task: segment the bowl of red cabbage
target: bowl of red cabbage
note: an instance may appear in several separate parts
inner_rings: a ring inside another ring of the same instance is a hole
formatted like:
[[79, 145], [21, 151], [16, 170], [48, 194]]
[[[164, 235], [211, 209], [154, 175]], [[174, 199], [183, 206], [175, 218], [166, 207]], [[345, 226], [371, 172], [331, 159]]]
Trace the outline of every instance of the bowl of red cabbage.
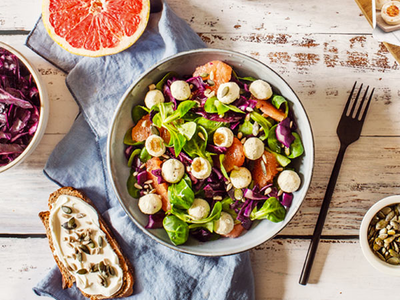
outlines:
[[3, 172], [20, 163], [31, 154], [39, 143], [44, 133], [46, 127], [48, 116], [48, 100], [45, 87], [41, 80], [38, 72], [21, 53], [8, 45], [0, 42], [0, 173]]
[[314, 145], [311, 127], [305, 111], [298, 97], [286, 82], [268, 66], [246, 55], [230, 51], [214, 49], [199, 49], [178, 54], [163, 60], [140, 77], [124, 94], [115, 112], [109, 132], [107, 152], [108, 173], [117, 198], [128, 215], [143, 232], [162, 244], [181, 252], [205, 256], [230, 255], [248, 250], [274, 237], [289, 223], [301, 206], [310, 184], [314, 162]]

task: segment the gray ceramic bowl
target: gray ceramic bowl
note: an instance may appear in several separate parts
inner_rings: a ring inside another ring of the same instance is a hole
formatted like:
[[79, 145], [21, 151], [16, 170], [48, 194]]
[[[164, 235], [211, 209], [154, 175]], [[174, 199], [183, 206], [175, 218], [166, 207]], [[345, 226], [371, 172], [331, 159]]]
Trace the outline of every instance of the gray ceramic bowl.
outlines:
[[[109, 174], [115, 193], [126, 212], [135, 223], [149, 236], [164, 245], [182, 252], [204, 256], [216, 256], [229, 255], [248, 250], [272, 238], [287, 225], [294, 216], [305, 198], [311, 180], [314, 162], [314, 143], [310, 124], [305, 111], [299, 99], [287, 83], [276, 73], [266, 65], [248, 56], [227, 50], [207, 49], [201, 49], [180, 53], [163, 60], [144, 74], [129, 88], [121, 99], [114, 115], [108, 138], [107, 161]], [[126, 164], [123, 140], [126, 130], [133, 125], [131, 118], [131, 110], [134, 105], [143, 104], [143, 100], [150, 84], [158, 82], [168, 71], [175, 71], [179, 74], [186, 75], [192, 74], [195, 68], [212, 60], [221, 60], [232, 66], [237, 73], [242, 76], [251, 76], [263, 79], [270, 83], [274, 90], [291, 101], [298, 127], [298, 131], [304, 144], [305, 154], [296, 161], [296, 168], [302, 178], [301, 188], [295, 193], [293, 202], [284, 221], [279, 223], [273, 223], [267, 220], [255, 222], [250, 230], [245, 234], [236, 239], [224, 238], [218, 240], [203, 243], [190, 238], [184, 245], [176, 246], [171, 243], [164, 229], [145, 229], [148, 218], [138, 210], [137, 201], [128, 194], [126, 184], [130, 171]]]
[[0, 167], [0, 173], [1, 173], [19, 164], [29, 156], [35, 149], [38, 145], [45, 132], [47, 124], [49, 113], [49, 102], [45, 84], [43, 82], [39, 73], [35, 67], [29, 62], [25, 56], [15, 49], [8, 45], [0, 41], [0, 47], [5, 49], [17, 56], [21, 63], [26, 66], [29, 71], [32, 75], [34, 79], [39, 93], [40, 103], [40, 115], [39, 120], [38, 127], [30, 142], [22, 153], [15, 159], [11, 162], [4, 166]]

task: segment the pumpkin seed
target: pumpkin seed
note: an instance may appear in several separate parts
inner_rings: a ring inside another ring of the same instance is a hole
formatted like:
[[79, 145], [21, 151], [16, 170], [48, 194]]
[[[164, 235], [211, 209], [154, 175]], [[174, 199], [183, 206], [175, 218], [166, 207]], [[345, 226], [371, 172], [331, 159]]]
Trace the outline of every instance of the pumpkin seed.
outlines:
[[115, 276], [115, 271], [113, 267], [112, 266], [108, 266], [108, 270], [110, 275], [113, 276]]
[[99, 271], [99, 264], [94, 264], [91, 268], [90, 272], [94, 273]]
[[95, 245], [93, 241], [91, 239], [90, 242], [86, 245], [89, 247], [93, 249], [94, 247], [95, 249]]
[[82, 245], [78, 248], [81, 250], [85, 253], [88, 254], [90, 254], [90, 251], [86, 245]]
[[77, 273], [82, 275], [87, 273], [87, 270], [85, 269], [81, 269], [77, 271]]
[[387, 261], [389, 264], [396, 265], [400, 264], [400, 258], [396, 257], [392, 257], [387, 260]]
[[391, 207], [387, 206], [387, 207], [382, 208], [380, 212], [381, 212], [385, 215], [387, 215], [392, 211]]
[[72, 213], [72, 209], [70, 207], [66, 206], [65, 206], [60, 207], [62, 208], [63, 212], [67, 214], [71, 214]]
[[63, 228], [69, 230], [73, 229], [77, 227], [77, 223], [76, 225], [75, 220], [76, 219], [72, 218], [71, 219], [64, 223], [62, 225]]
[[103, 246], [103, 239], [100, 235], [98, 238], [98, 246], [101, 247]]
[[386, 220], [381, 220], [376, 224], [376, 228], [377, 230], [382, 229], [386, 227], [388, 223]]
[[230, 90], [228, 86], [226, 86], [222, 89], [221, 93], [221, 97], [225, 97], [229, 92], [229, 90]]
[[214, 86], [215, 84], [215, 82], [213, 80], [209, 79], [208, 78], [207, 83], [209, 86]]
[[202, 74], [201, 72], [200, 77], [204, 78], [209, 76], [209, 74], [205, 72], [203, 73]]
[[106, 271], [105, 270], [105, 265], [103, 261], [102, 260], [99, 264], [99, 270], [102, 272]]

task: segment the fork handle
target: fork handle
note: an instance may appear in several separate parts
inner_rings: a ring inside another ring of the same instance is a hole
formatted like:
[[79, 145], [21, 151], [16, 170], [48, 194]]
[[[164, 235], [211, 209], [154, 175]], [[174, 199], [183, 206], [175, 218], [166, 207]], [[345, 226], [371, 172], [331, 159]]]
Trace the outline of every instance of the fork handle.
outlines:
[[303, 267], [299, 282], [302, 285], [306, 285], [308, 281], [311, 271], [313, 263], [319, 243], [322, 231], [325, 221], [329, 207], [330, 202], [332, 197], [339, 173], [340, 169], [347, 146], [348, 145], [341, 144], [339, 152], [333, 169], [322, 204], [321, 208], [314, 232], [312, 238], [305, 261]]

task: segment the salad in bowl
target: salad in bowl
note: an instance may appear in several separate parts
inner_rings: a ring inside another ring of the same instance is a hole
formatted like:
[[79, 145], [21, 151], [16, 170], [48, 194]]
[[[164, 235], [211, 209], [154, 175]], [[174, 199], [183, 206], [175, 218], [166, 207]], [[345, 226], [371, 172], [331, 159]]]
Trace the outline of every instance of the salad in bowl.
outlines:
[[301, 186], [302, 180], [295, 162], [304, 152], [302, 140], [297, 131], [297, 125], [289, 100], [277, 92], [266, 79], [251, 76], [242, 73], [221, 60], [213, 60], [195, 68], [189, 76], [174, 71], [168, 72], [158, 81], [149, 84], [141, 105], [134, 105], [131, 112], [132, 124], [127, 130], [123, 140], [127, 167], [130, 171], [126, 179], [126, 187], [131, 199], [148, 219], [145, 228], [150, 230], [162, 228], [175, 246], [185, 244], [189, 236], [201, 242], [213, 241], [223, 238], [237, 238], [251, 229], [257, 221], [265, 219], [275, 224], [284, 221], [297, 191]]

